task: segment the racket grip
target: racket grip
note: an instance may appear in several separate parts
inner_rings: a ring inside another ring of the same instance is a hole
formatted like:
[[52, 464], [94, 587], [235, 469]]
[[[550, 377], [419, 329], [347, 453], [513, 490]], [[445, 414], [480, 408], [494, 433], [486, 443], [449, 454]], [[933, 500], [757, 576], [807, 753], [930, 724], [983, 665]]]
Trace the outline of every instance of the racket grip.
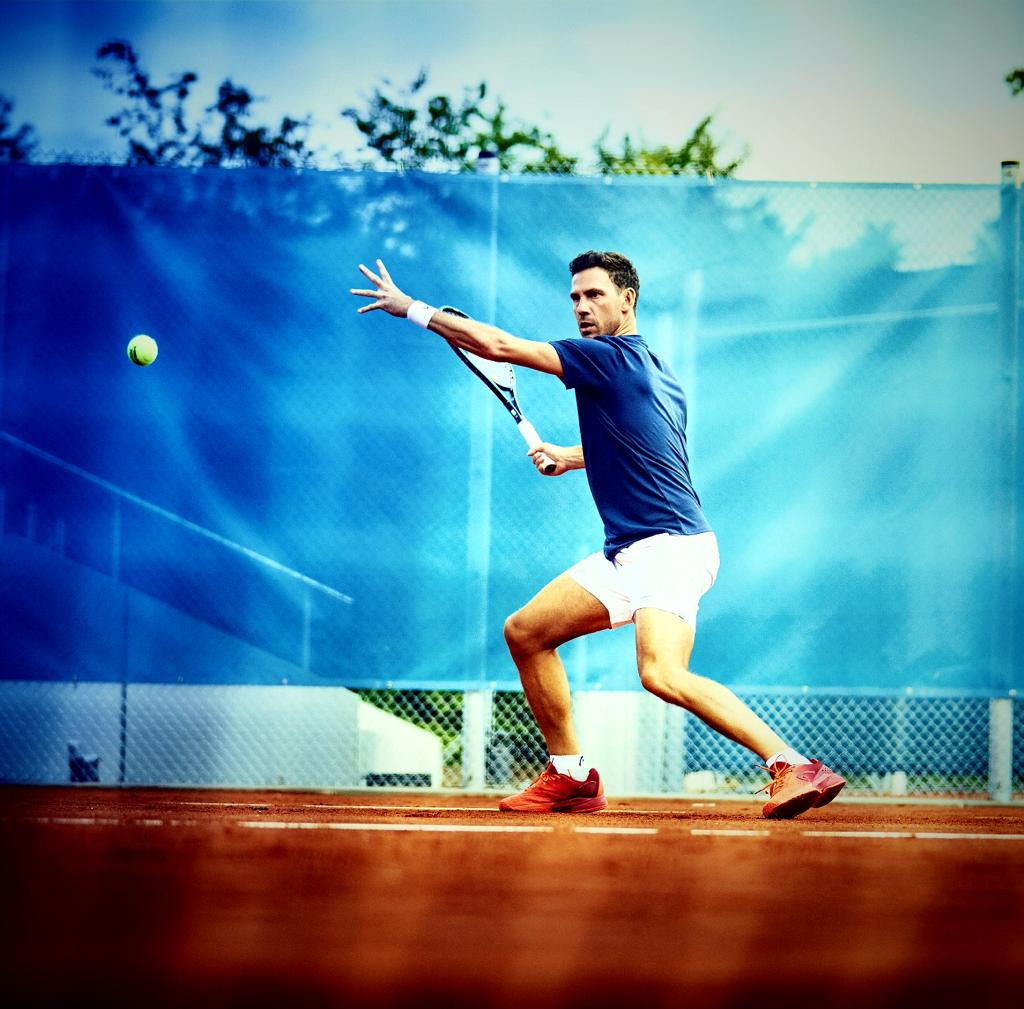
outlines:
[[[524, 440], [531, 449], [539, 447], [542, 443], [541, 439], [530, 421], [523, 419], [517, 423], [518, 428]], [[542, 469], [545, 474], [550, 475], [556, 470], [556, 463], [545, 455], [543, 457], [544, 461]]]

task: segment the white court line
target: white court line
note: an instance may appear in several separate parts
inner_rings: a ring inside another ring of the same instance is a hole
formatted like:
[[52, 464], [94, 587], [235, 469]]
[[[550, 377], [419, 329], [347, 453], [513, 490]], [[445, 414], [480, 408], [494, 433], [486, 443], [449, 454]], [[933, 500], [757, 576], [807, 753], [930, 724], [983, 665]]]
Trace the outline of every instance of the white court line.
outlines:
[[[467, 813], [485, 813], [506, 818], [509, 814], [499, 811], [496, 803], [491, 806], [459, 807], [453, 806], [402, 806], [361, 804], [363, 805], [313, 804], [300, 808], [333, 810], [338, 812], [351, 811], [384, 811], [414, 813], [418, 812]], [[677, 817], [686, 811], [680, 810], [652, 809], [602, 809], [599, 815], [616, 817], [629, 816], [672, 816]], [[716, 805], [713, 803], [694, 803], [695, 807]]]
[[698, 836], [731, 836], [762, 837], [771, 835], [769, 830], [742, 829], [702, 829], [694, 828], [690, 830], [691, 835]]
[[995, 840], [1024, 840], [1024, 834], [974, 833], [928, 832], [869, 831], [802, 831], [803, 836], [869, 838], [890, 839], [912, 839], [975, 840], [986, 841]]
[[906, 839], [915, 837], [914, 832], [880, 831], [822, 831], [806, 830], [801, 832], [802, 836], [815, 837], [840, 837], [863, 838], [889, 838]]
[[[461, 807], [455, 806], [410, 806], [379, 804], [368, 804], [310, 803], [292, 804], [281, 803], [276, 805], [286, 805], [291, 808], [317, 810], [331, 810], [341, 812], [352, 810], [410, 812], [459, 812], [472, 813], [497, 811], [497, 802], [492, 806]], [[275, 805], [266, 803], [210, 802], [189, 801], [180, 803], [182, 805], [217, 808], [237, 807], [258, 810], [269, 810]]]
[[[385, 822], [360, 823], [344, 822], [268, 821], [235, 821], [228, 822], [246, 828], [269, 829], [344, 830], [361, 831], [507, 833], [551, 833], [556, 827], [500, 824], [464, 824]], [[804, 830], [801, 836], [835, 838], [947, 840], [970, 841], [1024, 841], [1024, 834], [996, 833], [875, 831], [840, 830], [836, 831]], [[208, 825], [207, 821], [88, 817], [44, 817], [24, 817], [27, 822], [62, 825], [93, 826], [195, 827]], [[660, 829], [651, 827], [577, 826], [572, 829], [578, 833], [605, 835], [656, 835]], [[772, 833], [766, 829], [720, 829], [690, 828], [692, 836], [767, 837]]]
[[179, 805], [205, 807], [214, 807], [218, 808], [235, 807], [261, 809], [269, 809], [274, 804], [265, 802], [234, 802], [202, 801], [182, 801], [174, 803]]
[[578, 833], [597, 834], [649, 835], [658, 833], [658, 828], [620, 827], [574, 827], [574, 831]]
[[219, 808], [228, 808], [233, 807], [253, 809], [270, 809], [276, 806], [287, 806], [300, 809], [351, 810], [360, 810], [444, 812], [492, 812], [496, 810], [497, 803], [491, 806], [476, 806], [472, 807], [374, 804], [310, 803], [278, 803], [256, 802], [251, 803], [237, 802], [183, 801], [179, 805]]
[[914, 837], [922, 839], [943, 839], [966, 840], [1013, 840], [1017, 841], [1024, 840], [1024, 834], [1008, 834], [988, 833], [982, 834], [960, 833], [918, 832]]
[[519, 826], [440, 824], [374, 823], [341, 823], [337, 822], [317, 823], [294, 821], [238, 821], [237, 825], [248, 828], [277, 829], [312, 829], [441, 832], [470, 832], [493, 833], [497, 832], [526, 833], [553, 832], [555, 827], [541, 826]]
[[[357, 811], [432, 812], [497, 813], [497, 799], [493, 805], [465, 807], [459, 806], [443, 806], [372, 804], [308, 803], [296, 804], [295, 808], [340, 811]], [[607, 809], [602, 811], [602, 815], [620, 816], [625, 815], [633, 815], [678, 816], [681, 811], [669, 809], [630, 809]], [[274, 804], [265, 803], [217, 802], [186, 801], [179, 804], [184, 805], [216, 808], [221, 807], [238, 807], [252, 809], [271, 809]], [[716, 807], [716, 802], [698, 802], [687, 803], [692, 808]]]
[[440, 812], [493, 813], [498, 812], [496, 803], [492, 806], [461, 807], [453, 806], [401, 806], [381, 804], [313, 804], [305, 805], [301, 808], [316, 809], [324, 809], [337, 811], [354, 810], [412, 812]]
[[115, 818], [92, 818], [70, 817], [40, 817], [29, 819], [33, 822], [44, 823], [50, 823], [64, 825], [117, 825], [123, 821]]
[[162, 819], [109, 818], [95, 817], [47, 817], [24, 817], [25, 822], [48, 824], [87, 826], [133, 826], [156, 827], [168, 826], [175, 827], [184, 827], [201, 826], [203, 821], [192, 820]]

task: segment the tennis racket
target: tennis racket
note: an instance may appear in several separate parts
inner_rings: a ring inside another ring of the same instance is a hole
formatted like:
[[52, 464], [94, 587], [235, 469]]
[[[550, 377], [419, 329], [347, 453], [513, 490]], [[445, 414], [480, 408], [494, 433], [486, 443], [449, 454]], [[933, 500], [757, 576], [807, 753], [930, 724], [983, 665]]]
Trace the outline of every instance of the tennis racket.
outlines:
[[[514, 369], [511, 364], [482, 358], [450, 343], [450, 347], [460, 359], [484, 384], [498, 399], [513, 418], [520, 433], [531, 450], [538, 447], [543, 443], [531, 422], [523, 416], [516, 395], [516, 382]], [[469, 319], [467, 314], [452, 306], [443, 306], [438, 310], [457, 317]], [[543, 472], [549, 475], [555, 471], [556, 463], [544, 455]]]

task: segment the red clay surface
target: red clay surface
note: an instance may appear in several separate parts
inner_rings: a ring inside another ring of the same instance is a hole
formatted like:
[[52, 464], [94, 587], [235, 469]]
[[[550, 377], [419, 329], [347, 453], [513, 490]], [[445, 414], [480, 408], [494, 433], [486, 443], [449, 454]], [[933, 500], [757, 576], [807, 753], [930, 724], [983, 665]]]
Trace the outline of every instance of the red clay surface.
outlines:
[[764, 821], [756, 804], [612, 800], [608, 811], [590, 816], [515, 816], [496, 812], [494, 797], [368, 792], [336, 794], [0, 787], [0, 956], [5, 1004], [88, 1007], [317, 1006], [573, 1007], [650, 1006], [741, 1007], [1009, 1006], [1019, 999], [1024, 968], [1024, 808], [834, 804], [790, 822]]

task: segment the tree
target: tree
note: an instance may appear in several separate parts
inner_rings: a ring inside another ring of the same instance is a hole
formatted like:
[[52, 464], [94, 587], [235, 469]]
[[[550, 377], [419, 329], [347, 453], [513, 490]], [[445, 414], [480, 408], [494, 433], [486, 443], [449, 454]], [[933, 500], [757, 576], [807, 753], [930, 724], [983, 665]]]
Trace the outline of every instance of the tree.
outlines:
[[[255, 98], [249, 90], [226, 79], [220, 84], [216, 102], [205, 109], [199, 122], [189, 120], [188, 102], [199, 75], [188, 70], [160, 84], [154, 82], [130, 42], [112, 38], [97, 50], [98, 65], [93, 71], [107, 89], [124, 99], [123, 107], [105, 121], [127, 142], [126, 163], [130, 165], [311, 167], [317, 159], [307, 143], [311, 119], [284, 116], [276, 128], [251, 123]], [[501, 170], [526, 173], [574, 174], [580, 159], [563, 151], [552, 134], [535, 125], [512, 119], [503, 100], [489, 101], [485, 82], [464, 89], [460, 97], [427, 93], [426, 70], [395, 95], [390, 81], [384, 80], [360, 106], [344, 108], [342, 116], [351, 120], [377, 161], [403, 169], [472, 171], [481, 152], [494, 155]], [[617, 152], [604, 145], [607, 132], [595, 143], [596, 167], [601, 174], [686, 174], [729, 177], [745, 161], [746, 153], [731, 161], [722, 160], [719, 145], [711, 135], [712, 116], [703, 119], [681, 146], [636, 147], [628, 134]], [[30, 127], [22, 127], [16, 157], [27, 157], [34, 146]], [[6, 132], [10, 103], [3, 107], [2, 129]]]
[[217, 102], [206, 111], [218, 114], [222, 121], [214, 141], [205, 141], [197, 135], [195, 146], [205, 165], [255, 165], [263, 167], [305, 167], [312, 163], [313, 155], [306, 146], [306, 137], [310, 124], [309, 117], [299, 120], [285, 115], [275, 133], [262, 126], [251, 127], [244, 122], [255, 99], [245, 88], [237, 87], [228, 79], [219, 86]]
[[1011, 95], [1015, 96], [1024, 92], [1024, 66], [1010, 71], [1006, 76], [1005, 80], [1010, 87]]
[[246, 89], [226, 80], [219, 86], [217, 102], [205, 109], [203, 120], [190, 124], [185, 106], [199, 77], [193, 72], [180, 73], [163, 85], [155, 85], [129, 41], [114, 39], [103, 44], [96, 53], [102, 64], [93, 71], [106, 88], [126, 100], [123, 108], [106, 120], [128, 142], [127, 163], [134, 165], [305, 167], [311, 164], [314, 156], [305, 144], [310, 120], [285, 116], [276, 130], [247, 122], [255, 97]]
[[0, 161], [29, 161], [37, 145], [35, 130], [31, 125], [22, 124], [17, 130], [13, 130], [12, 117], [15, 102], [0, 92]]
[[628, 134], [623, 138], [621, 153], [615, 154], [604, 146], [604, 135], [597, 143], [598, 170], [604, 175], [627, 174], [644, 174], [697, 175], [709, 177], [725, 177], [733, 175], [746, 158], [746, 152], [737, 159], [723, 164], [718, 161], [721, 150], [709, 131], [714, 117], [706, 116], [697, 126], [686, 141], [678, 149], [663, 145], [651, 148], [634, 148]]
[[[561, 152], [551, 134], [531, 125], [509, 121], [505, 104], [499, 100], [489, 112], [483, 107], [488, 91], [485, 83], [465, 88], [460, 98], [439, 94], [427, 97], [424, 92], [427, 81], [427, 72], [423, 71], [394, 97], [378, 86], [361, 109], [349, 106], [341, 114], [352, 121], [363, 136], [365, 145], [387, 164], [407, 169], [441, 169], [474, 170], [478, 154], [486, 150], [495, 155], [501, 168], [507, 171], [573, 171], [577, 160]], [[384, 80], [383, 88], [392, 88], [391, 81]]]
[[[409, 169], [474, 170], [478, 153], [487, 150], [496, 155], [502, 171], [572, 174], [578, 170], [579, 159], [562, 151], [552, 135], [536, 126], [508, 120], [506, 105], [499, 99], [489, 112], [483, 106], [488, 91], [485, 83], [465, 89], [458, 100], [442, 94], [425, 97], [426, 71], [422, 71], [413, 82], [392, 98], [390, 80], [377, 87], [361, 109], [349, 107], [341, 114], [354, 122], [366, 146], [388, 164]], [[691, 174], [729, 177], [742, 164], [745, 154], [733, 161], [720, 162], [720, 147], [710, 134], [712, 116], [707, 116], [680, 147], [635, 148], [627, 134], [619, 154], [604, 146], [604, 136], [594, 145], [600, 174]]]
[[127, 103], [120, 112], [107, 118], [106, 124], [116, 128], [120, 136], [128, 141], [127, 163], [134, 165], [176, 164], [186, 162], [189, 130], [186, 124], [185, 103], [191, 87], [198, 79], [196, 74], [187, 71], [159, 88], [153, 84], [148, 73], [141, 68], [138, 57], [130, 43], [120, 40], [110, 40], [98, 49], [97, 58], [113, 64], [96, 67], [93, 71], [107, 89], [124, 98]]

